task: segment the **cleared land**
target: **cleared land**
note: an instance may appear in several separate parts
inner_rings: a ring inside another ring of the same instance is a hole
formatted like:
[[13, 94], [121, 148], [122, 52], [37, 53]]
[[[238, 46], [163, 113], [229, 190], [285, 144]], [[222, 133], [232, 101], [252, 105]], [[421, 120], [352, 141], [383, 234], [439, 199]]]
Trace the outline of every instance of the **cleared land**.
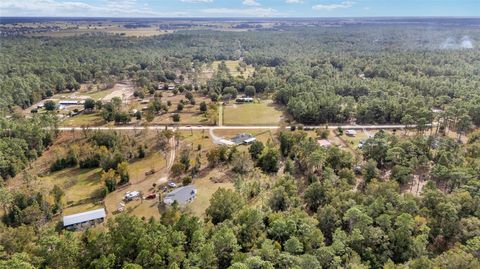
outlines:
[[[193, 185], [197, 188], [197, 194], [193, 202], [187, 205], [187, 210], [190, 210], [195, 216], [200, 217], [205, 217], [205, 210], [209, 207], [211, 198], [214, 192], [221, 188], [229, 189], [233, 189], [234, 187], [232, 182], [228, 181], [228, 177], [224, 174], [219, 173], [217, 170], [211, 170], [211, 172], [200, 178], [194, 179]], [[222, 182], [213, 182], [218, 180]], [[216, 180], [210, 180], [214, 178]]]
[[88, 34], [103, 33], [109, 34], [126, 36], [133, 37], [142, 37], [162, 35], [172, 33], [175, 31], [171, 30], [160, 30], [157, 26], [153, 25], [150, 27], [127, 28], [120, 24], [110, 24], [108, 25], [81, 25], [76, 28], [72, 28], [72, 25], [65, 25], [64, 28], [56, 31], [43, 32], [30, 34], [30, 36], [37, 36], [60, 37], [66, 37], [82, 35]]
[[231, 104], [224, 106], [223, 124], [226, 125], [278, 125], [283, 118], [283, 112], [270, 100], [265, 101], [260, 101], [259, 103], [237, 104]]
[[[247, 65], [241, 61], [237, 60], [233, 61], [234, 60], [227, 60], [229, 61], [224, 61], [228, 69], [230, 74], [234, 77], [241, 76], [241, 77], [246, 78], [252, 76], [255, 70], [254, 66], [248, 65]], [[214, 61], [212, 64], [213, 71], [214, 69], [215, 73], [218, 69], [219, 63], [220, 65], [222, 61]]]
[[66, 118], [62, 123], [63, 126], [97, 126], [102, 125], [105, 123], [103, 119], [100, 115], [99, 113], [83, 113], [78, 115], [71, 117]]

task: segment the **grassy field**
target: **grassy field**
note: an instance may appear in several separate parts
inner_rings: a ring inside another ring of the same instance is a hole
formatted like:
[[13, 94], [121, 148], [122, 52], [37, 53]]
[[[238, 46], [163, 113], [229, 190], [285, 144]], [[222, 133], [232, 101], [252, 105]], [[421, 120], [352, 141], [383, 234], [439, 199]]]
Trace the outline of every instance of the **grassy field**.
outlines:
[[81, 94], [87, 96], [95, 100], [99, 100], [112, 93], [115, 90], [112, 88], [110, 89], [109, 89], [98, 91], [94, 91]]
[[70, 117], [64, 120], [62, 123], [63, 126], [97, 126], [101, 125], [105, 123], [99, 113], [89, 113], [87, 114], [83, 113], [76, 116]]
[[65, 191], [64, 202], [65, 214], [72, 214], [99, 207], [98, 203], [101, 201], [100, 193], [103, 188], [103, 182], [100, 181], [99, 172], [100, 174], [100, 168], [94, 169], [89, 169], [71, 168], [49, 174], [50, 175], [38, 179], [45, 185], [47, 189], [51, 189], [55, 185], [57, 185]]
[[283, 116], [283, 112], [276, 106], [270, 101], [263, 101], [259, 103], [239, 104], [230, 104], [224, 107], [224, 111], [223, 124], [226, 125], [277, 125], [281, 121]]
[[[241, 67], [240, 64], [241, 62], [237, 60], [238, 61], [233, 61], [229, 60], [231, 61], [224, 61], [230, 73], [233, 77], [241, 76], [242, 77], [247, 78], [253, 75], [253, 74], [255, 70], [254, 66], [248, 65], [245, 67]], [[218, 67], [221, 62], [222, 61], [215, 61], [212, 63], [212, 67], [215, 72], [218, 70]]]
[[219, 183], [216, 183], [210, 180], [211, 177], [218, 177], [218, 171], [213, 170], [206, 175], [200, 178], [194, 180], [193, 184], [197, 189], [197, 194], [195, 198], [192, 203], [187, 206], [187, 210], [191, 212], [196, 216], [201, 218], [205, 217], [205, 211], [209, 206], [211, 197], [216, 190], [221, 187], [228, 189], [233, 189], [233, 183], [227, 181]]
[[106, 25], [104, 26], [82, 26], [77, 29], [64, 29], [54, 32], [48, 32], [34, 33], [29, 36], [37, 36], [60, 37], [67, 37], [87, 34], [98, 33], [117, 34], [132, 37], [142, 37], [162, 35], [174, 32], [170, 30], [159, 30], [158, 27], [152, 26], [153, 27], [135, 28], [130, 29], [123, 27], [119, 25]]
[[[205, 116], [201, 113], [190, 113], [180, 112], [180, 120], [179, 124], [189, 124], [196, 125], [198, 124], [207, 125], [209, 124], [208, 119], [204, 117]], [[155, 119], [150, 123], [153, 124], [174, 124], [173, 119], [172, 121], [171, 113], [167, 113], [160, 116], [155, 117]], [[174, 113], [176, 112], [171, 112]]]
[[139, 159], [133, 162], [129, 165], [128, 169], [132, 183], [140, 182], [146, 179], [145, 173], [151, 170], [158, 171], [166, 167], [166, 162], [165, 158], [162, 153], [158, 152], [154, 152], [154, 153], [142, 159]]

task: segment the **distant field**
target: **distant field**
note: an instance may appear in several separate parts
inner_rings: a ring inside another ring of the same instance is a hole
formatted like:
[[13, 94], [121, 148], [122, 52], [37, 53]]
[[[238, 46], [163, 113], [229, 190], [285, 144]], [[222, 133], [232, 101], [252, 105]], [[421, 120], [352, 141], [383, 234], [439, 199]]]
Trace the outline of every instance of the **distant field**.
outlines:
[[260, 103], [238, 104], [234, 104], [228, 105], [224, 107], [224, 111], [223, 124], [226, 125], [276, 125], [282, 120], [282, 116], [283, 112], [276, 106], [271, 102], [263, 101]]
[[170, 30], [160, 30], [156, 27], [135, 28], [129, 29], [125, 28], [121, 26], [106, 26], [104, 27], [81, 27], [78, 29], [66, 29], [53, 32], [34, 33], [29, 36], [38, 36], [61, 37], [67, 37], [86, 34], [99, 33], [118, 34], [131, 37], [142, 37], [160, 35], [168, 34], [174, 32]]
[[[244, 68], [243, 69], [240, 65], [241, 62], [237, 60], [238, 61], [224, 61], [226, 65], [229, 70], [230, 74], [234, 77], [240, 76], [246, 78], [252, 76], [255, 70], [254, 66], [248, 65]], [[222, 61], [214, 61], [212, 64], [213, 71], [218, 71], [218, 67], [221, 62]]]
[[81, 94], [87, 96], [95, 100], [99, 100], [105, 97], [113, 92], [115, 90], [112, 88], [110, 89], [98, 91], [89, 92]]

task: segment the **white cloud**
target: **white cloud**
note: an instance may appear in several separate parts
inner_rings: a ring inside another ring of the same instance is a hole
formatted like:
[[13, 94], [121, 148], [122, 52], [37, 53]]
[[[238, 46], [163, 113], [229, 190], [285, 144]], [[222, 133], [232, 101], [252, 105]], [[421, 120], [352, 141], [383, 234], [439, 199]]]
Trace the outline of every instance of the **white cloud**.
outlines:
[[352, 7], [355, 3], [354, 1], [343, 1], [338, 3], [320, 4], [314, 5], [312, 8], [315, 10], [323, 10], [330, 11], [335, 9], [339, 9], [348, 8]]
[[303, 1], [301, 0], [286, 0], [285, 3], [292, 4], [303, 3]]
[[111, 0], [102, 1], [101, 4], [91, 4], [79, 1], [45, 0], [31, 0], [27, 1], [9, 0], [0, 0], [0, 16], [55, 16], [59, 17], [64, 16], [78, 16], [101, 17], [126, 17], [130, 16], [135, 17], [166, 17], [183, 16], [187, 14], [184, 12], [158, 12], [153, 10], [147, 6], [138, 7], [136, 0], [121, 0], [117, 1]]
[[365, 7], [362, 9], [367, 10], [371, 10], [371, 8], [369, 7]]
[[245, 0], [241, 3], [243, 3], [243, 5], [250, 6], [261, 6], [261, 4], [255, 0]]
[[180, 0], [181, 2], [192, 3], [210, 3], [214, 1], [212, 0]]
[[258, 17], [277, 16], [282, 15], [278, 11], [272, 8], [265, 8], [258, 7], [254, 8], [214, 8], [204, 9], [200, 10], [201, 13], [210, 16], [221, 16], [242, 17]]

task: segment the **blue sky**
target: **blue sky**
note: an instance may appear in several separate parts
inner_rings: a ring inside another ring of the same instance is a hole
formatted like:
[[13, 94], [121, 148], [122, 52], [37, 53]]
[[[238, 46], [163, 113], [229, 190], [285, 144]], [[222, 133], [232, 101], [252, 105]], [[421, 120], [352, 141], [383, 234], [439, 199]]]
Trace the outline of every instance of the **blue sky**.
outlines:
[[385, 16], [480, 16], [480, 0], [116, 0], [0, 0], [0, 16], [55, 16], [62, 17], [66, 16], [107, 17], [362, 17]]

